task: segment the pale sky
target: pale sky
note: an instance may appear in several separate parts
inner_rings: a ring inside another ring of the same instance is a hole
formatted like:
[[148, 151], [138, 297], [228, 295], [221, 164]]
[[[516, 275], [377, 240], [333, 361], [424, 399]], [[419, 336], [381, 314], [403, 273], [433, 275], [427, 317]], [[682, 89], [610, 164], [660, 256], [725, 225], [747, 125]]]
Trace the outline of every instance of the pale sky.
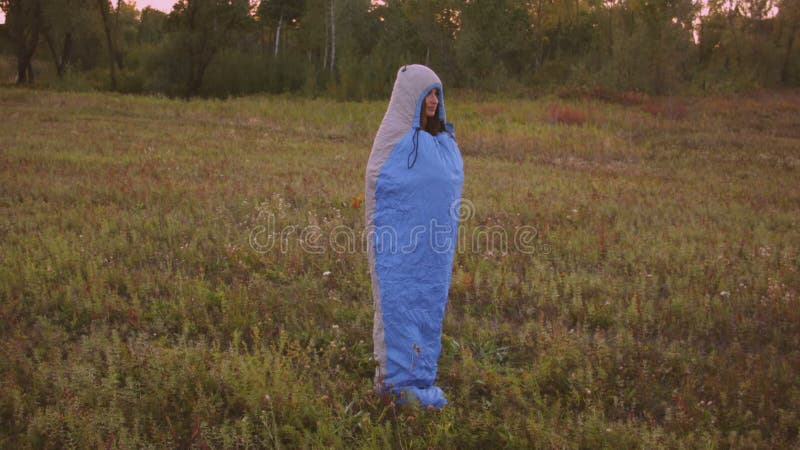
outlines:
[[174, 0], [135, 0], [136, 9], [141, 10], [148, 6], [153, 8], [167, 13], [171, 11], [173, 6], [176, 1]]
[[[177, 0], [138, 0], [134, 2], [136, 5], [136, 9], [141, 10], [150, 5], [152, 8], [160, 10], [167, 13], [171, 11], [174, 4]], [[5, 13], [0, 9], [0, 23], [5, 23]]]
[[[171, 11], [176, 0], [134, 0], [137, 10], [141, 10], [148, 6], [150, 6], [156, 9], [167, 13]], [[772, 17], [778, 14], [778, 7], [773, 5], [773, 6], [767, 14], [767, 17]], [[0, 23], [5, 23], [5, 13], [0, 9]], [[702, 16], [707, 14], [707, 5], [704, 5], [703, 9], [700, 14]], [[384, 3], [380, 0], [373, 0], [373, 3]]]

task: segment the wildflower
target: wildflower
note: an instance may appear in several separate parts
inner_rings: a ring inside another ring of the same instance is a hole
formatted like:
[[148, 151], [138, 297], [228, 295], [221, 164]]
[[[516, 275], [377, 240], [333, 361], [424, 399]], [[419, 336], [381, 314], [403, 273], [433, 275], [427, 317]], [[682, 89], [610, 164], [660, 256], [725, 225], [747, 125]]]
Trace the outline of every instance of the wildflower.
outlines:
[[728, 291], [721, 291], [720, 294], [721, 297], [726, 298], [730, 297], [730, 292]]
[[264, 399], [267, 402], [271, 402], [271, 398], [269, 394], [265, 394]]
[[321, 274], [325, 277], [327, 277], [331, 275], [331, 271], [326, 271]]
[[358, 209], [363, 201], [364, 201], [364, 193], [359, 193], [358, 195], [354, 196], [351, 197], [351, 204], [353, 208]]

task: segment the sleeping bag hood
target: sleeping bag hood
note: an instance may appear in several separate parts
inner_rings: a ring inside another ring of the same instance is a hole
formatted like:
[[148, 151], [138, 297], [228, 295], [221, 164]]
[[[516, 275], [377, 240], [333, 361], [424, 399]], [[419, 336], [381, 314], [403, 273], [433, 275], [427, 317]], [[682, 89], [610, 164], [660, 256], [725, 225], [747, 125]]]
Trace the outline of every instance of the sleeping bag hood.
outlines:
[[[451, 279], [453, 259], [457, 241], [458, 213], [463, 181], [463, 162], [455, 139], [452, 125], [447, 123], [441, 81], [430, 68], [420, 65], [407, 65], [398, 71], [388, 108], [375, 138], [366, 170], [365, 192], [367, 249], [375, 310], [373, 336], [376, 364], [375, 387], [381, 393], [392, 392], [405, 401], [415, 397], [425, 406], [443, 407], [446, 402], [443, 391], [434, 385], [441, 348], [442, 323]], [[437, 89], [439, 102], [436, 113], [446, 130], [433, 135], [420, 128], [420, 116], [424, 98], [433, 89]]]

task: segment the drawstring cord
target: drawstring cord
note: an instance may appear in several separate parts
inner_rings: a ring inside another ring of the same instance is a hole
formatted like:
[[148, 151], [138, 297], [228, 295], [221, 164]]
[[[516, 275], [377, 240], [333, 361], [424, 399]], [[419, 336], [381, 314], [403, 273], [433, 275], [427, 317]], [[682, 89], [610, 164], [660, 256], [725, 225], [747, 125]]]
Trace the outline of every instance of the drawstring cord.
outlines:
[[[416, 127], [412, 141], [413, 145], [412, 150], [408, 157], [407, 164], [410, 170], [415, 164], [417, 159], [418, 153], [418, 135], [421, 127]], [[413, 160], [411, 159], [413, 155]]]

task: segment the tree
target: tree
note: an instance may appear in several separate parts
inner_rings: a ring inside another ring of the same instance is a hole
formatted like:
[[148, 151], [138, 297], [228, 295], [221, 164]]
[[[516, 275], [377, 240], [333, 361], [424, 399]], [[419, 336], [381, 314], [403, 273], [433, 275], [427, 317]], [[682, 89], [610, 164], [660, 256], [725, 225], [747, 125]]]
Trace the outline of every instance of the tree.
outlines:
[[124, 70], [124, 53], [123, 49], [126, 42], [123, 35], [123, 28], [131, 31], [131, 35], [129, 40], [133, 40], [136, 17], [136, 11], [133, 7], [122, 0], [117, 0], [117, 6], [112, 19], [111, 15], [112, 8], [109, 0], [96, 0], [98, 5], [106, 38], [109, 58], [109, 64], [112, 88], [116, 90], [116, 82], [115, 67], [120, 70]]
[[109, 0], [97, 0], [97, 4], [101, 15], [107, 42], [109, 58], [110, 77], [112, 90], [116, 90], [117, 86], [115, 63], [117, 59], [117, 52], [112, 34], [110, 19], [110, 7]]
[[778, 22], [781, 32], [778, 33], [779, 43], [783, 38], [784, 33], [786, 36], [786, 42], [780, 72], [780, 77], [783, 84], [791, 84], [792, 56], [795, 50], [795, 43], [800, 32], [800, 1], [796, 0], [783, 0], [780, 5], [779, 13], [777, 17]]
[[662, 94], [666, 93], [676, 77], [680, 77], [683, 63], [687, 57], [692, 55], [692, 24], [698, 7], [690, 0], [630, 0], [631, 10], [637, 18], [635, 23], [637, 27], [641, 27], [643, 44], [644, 54], [640, 54], [638, 58], [644, 58], [645, 65], [640, 67], [647, 68], [648, 76], [645, 87], [657, 93]]
[[141, 13], [136, 36], [136, 43], [140, 45], [147, 44], [158, 44], [163, 38], [165, 25], [167, 18], [167, 14], [147, 6]]
[[272, 24], [275, 28], [274, 57], [278, 58], [282, 31], [286, 22], [295, 23], [300, 19], [304, 9], [304, 0], [262, 0], [257, 9], [257, 15], [263, 22]]
[[329, 22], [330, 26], [330, 34], [331, 38], [330, 43], [331, 54], [330, 61], [330, 70], [333, 74], [336, 58], [336, 23], [335, 4], [335, 0], [330, 0], [329, 16], [330, 20]]
[[172, 60], [175, 71], [168, 75], [175, 82], [182, 85], [176, 92], [186, 97], [194, 96], [199, 93], [205, 72], [217, 52], [229, 42], [237, 31], [247, 30], [253, 21], [250, 15], [251, 8], [248, 0], [181, 0], [173, 6], [173, 11], [168, 15], [167, 26], [170, 33], [171, 43], [165, 48], [168, 53], [163, 56]]
[[725, 84], [737, 89], [787, 84], [791, 78], [790, 73], [792, 49], [797, 31], [797, 17], [793, 11], [796, 0], [786, 1], [776, 4], [779, 10], [776, 17], [772, 2], [761, 0], [710, 0], [708, 4], [709, 13], [703, 18], [699, 44], [700, 64], [695, 70], [704, 85]]
[[434, 66], [438, 69], [447, 70], [446, 60], [452, 63], [454, 59], [453, 40], [458, 29], [458, 4], [451, 0], [411, 0], [402, 2], [400, 6], [403, 10], [403, 14], [410, 27], [412, 44], [418, 60], [426, 65]]
[[116, 53], [114, 57], [117, 67], [121, 70], [125, 68], [126, 64], [126, 55], [129, 48], [137, 43], [140, 20], [140, 13], [135, 8], [134, 2], [128, 2], [121, 0], [117, 0], [117, 4], [113, 19], [113, 37], [115, 41], [115, 47]]
[[90, 0], [49, 0], [43, 3], [43, 25], [42, 34], [51, 53], [58, 77], [62, 77], [72, 61], [75, 39], [80, 35], [79, 28], [90, 26], [85, 20], [83, 16], [75, 11], [81, 11], [90, 6]]
[[534, 65], [535, 43], [531, 34], [531, 25], [525, 3], [517, 0], [501, 0], [494, 2], [476, 0], [464, 4], [460, 15], [461, 27], [458, 33], [456, 47], [460, 66], [471, 85], [494, 90], [498, 90], [505, 86], [508, 82], [532, 71]]
[[39, 42], [42, 25], [42, 6], [40, 0], [0, 0], [0, 7], [6, 14], [6, 24], [9, 34], [14, 46], [14, 50], [17, 61], [17, 84], [34, 83], [34, 74], [31, 62]]

